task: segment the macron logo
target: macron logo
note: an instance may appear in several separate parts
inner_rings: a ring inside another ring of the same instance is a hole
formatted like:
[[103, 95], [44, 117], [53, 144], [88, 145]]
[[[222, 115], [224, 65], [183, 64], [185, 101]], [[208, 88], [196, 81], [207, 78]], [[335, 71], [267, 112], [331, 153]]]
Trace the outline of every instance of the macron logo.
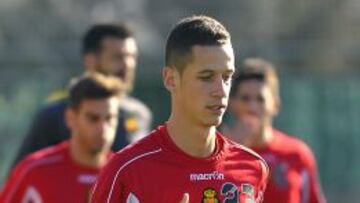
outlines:
[[225, 178], [224, 179], [224, 174], [217, 171], [215, 171], [211, 173], [194, 173], [190, 174], [190, 181], [196, 181], [213, 180], [224, 180]]

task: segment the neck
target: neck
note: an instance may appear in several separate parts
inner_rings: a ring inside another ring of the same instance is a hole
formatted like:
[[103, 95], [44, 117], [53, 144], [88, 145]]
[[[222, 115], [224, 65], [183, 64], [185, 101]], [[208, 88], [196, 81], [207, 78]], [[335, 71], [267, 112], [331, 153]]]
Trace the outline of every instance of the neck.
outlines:
[[186, 153], [194, 157], [201, 158], [205, 158], [211, 156], [215, 150], [216, 146], [216, 126], [209, 127], [205, 127], [197, 126], [193, 123], [186, 119], [179, 118], [172, 114], [167, 124], [167, 129], [170, 137], [177, 147]]
[[70, 140], [70, 155], [73, 161], [78, 164], [84, 166], [94, 168], [100, 168], [106, 164], [108, 152], [104, 152], [92, 153], [85, 149], [85, 147], [73, 136]]
[[273, 138], [273, 129], [271, 125], [265, 125], [260, 131], [258, 134], [253, 134], [255, 135], [250, 136], [246, 143], [247, 146], [252, 147], [260, 147], [265, 145], [270, 142]]

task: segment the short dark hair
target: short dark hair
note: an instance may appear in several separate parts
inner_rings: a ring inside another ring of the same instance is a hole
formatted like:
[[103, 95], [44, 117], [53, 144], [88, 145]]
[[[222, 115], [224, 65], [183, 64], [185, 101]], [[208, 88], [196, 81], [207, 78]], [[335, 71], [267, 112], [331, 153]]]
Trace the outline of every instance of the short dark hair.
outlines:
[[236, 96], [236, 94], [240, 84], [245, 81], [251, 80], [255, 80], [263, 82], [269, 85], [270, 89], [272, 93], [275, 97], [279, 97], [279, 80], [275, 69], [273, 65], [273, 64], [266, 60], [261, 58], [248, 58], [244, 60], [244, 61], [233, 77], [232, 87], [230, 92], [230, 96], [232, 97]]
[[166, 67], [174, 67], [181, 73], [189, 61], [191, 60], [192, 48], [195, 45], [222, 45], [230, 42], [230, 34], [222, 24], [216, 20], [210, 17], [206, 16], [191, 16], [193, 17], [188, 17], [181, 20], [177, 23], [168, 36], [166, 44], [165, 63]]
[[110, 37], [120, 39], [124, 39], [129, 38], [134, 36], [133, 32], [128, 25], [123, 23], [118, 23], [120, 24], [98, 24], [91, 27], [85, 34], [83, 38], [82, 45], [82, 54], [84, 55], [88, 53], [95, 53], [100, 51], [102, 43], [105, 38]]
[[76, 109], [80, 106], [81, 102], [88, 99], [106, 99], [115, 96], [120, 96], [124, 93], [126, 89], [125, 85], [119, 77], [104, 75], [100, 73], [90, 72], [92, 73], [88, 72], [77, 78], [72, 79], [69, 86], [69, 107]]

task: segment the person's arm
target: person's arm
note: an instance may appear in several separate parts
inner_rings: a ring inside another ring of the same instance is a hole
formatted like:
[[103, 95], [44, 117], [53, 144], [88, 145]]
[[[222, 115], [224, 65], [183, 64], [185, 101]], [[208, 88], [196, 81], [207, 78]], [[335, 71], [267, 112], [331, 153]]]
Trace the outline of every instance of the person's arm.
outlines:
[[315, 158], [310, 148], [304, 145], [303, 150], [303, 159], [305, 167], [304, 168], [301, 175], [302, 175], [302, 192], [301, 197], [303, 201], [301, 202], [312, 203], [326, 203], [326, 200], [323, 194], [320, 183], [318, 175], [317, 166]]

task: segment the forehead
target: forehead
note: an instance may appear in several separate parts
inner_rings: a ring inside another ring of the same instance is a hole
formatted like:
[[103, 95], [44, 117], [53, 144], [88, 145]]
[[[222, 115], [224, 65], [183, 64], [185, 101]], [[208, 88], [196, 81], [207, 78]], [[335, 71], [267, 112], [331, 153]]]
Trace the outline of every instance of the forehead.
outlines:
[[132, 53], [136, 53], [137, 51], [137, 47], [135, 39], [132, 37], [125, 38], [123, 39], [112, 37], [106, 37], [102, 40], [101, 44], [102, 48], [103, 51], [108, 50], [115, 50]]
[[90, 112], [94, 113], [109, 112], [117, 112], [119, 107], [119, 101], [118, 97], [113, 96], [113, 97], [106, 98], [100, 99], [84, 99], [80, 104], [78, 110], [82, 112]]
[[264, 93], [271, 92], [269, 85], [263, 81], [255, 79], [248, 79], [243, 81], [242, 81], [238, 84], [236, 93], [241, 94], [241, 93], [252, 94], [260, 94]]
[[205, 69], [216, 70], [220, 70], [218, 71], [225, 70], [234, 70], [234, 55], [232, 47], [230, 43], [227, 43], [223, 45], [216, 45], [208, 46], [196, 45], [192, 47], [192, 56], [189, 65], [193, 65], [192, 69], [195, 71], [200, 71]]

